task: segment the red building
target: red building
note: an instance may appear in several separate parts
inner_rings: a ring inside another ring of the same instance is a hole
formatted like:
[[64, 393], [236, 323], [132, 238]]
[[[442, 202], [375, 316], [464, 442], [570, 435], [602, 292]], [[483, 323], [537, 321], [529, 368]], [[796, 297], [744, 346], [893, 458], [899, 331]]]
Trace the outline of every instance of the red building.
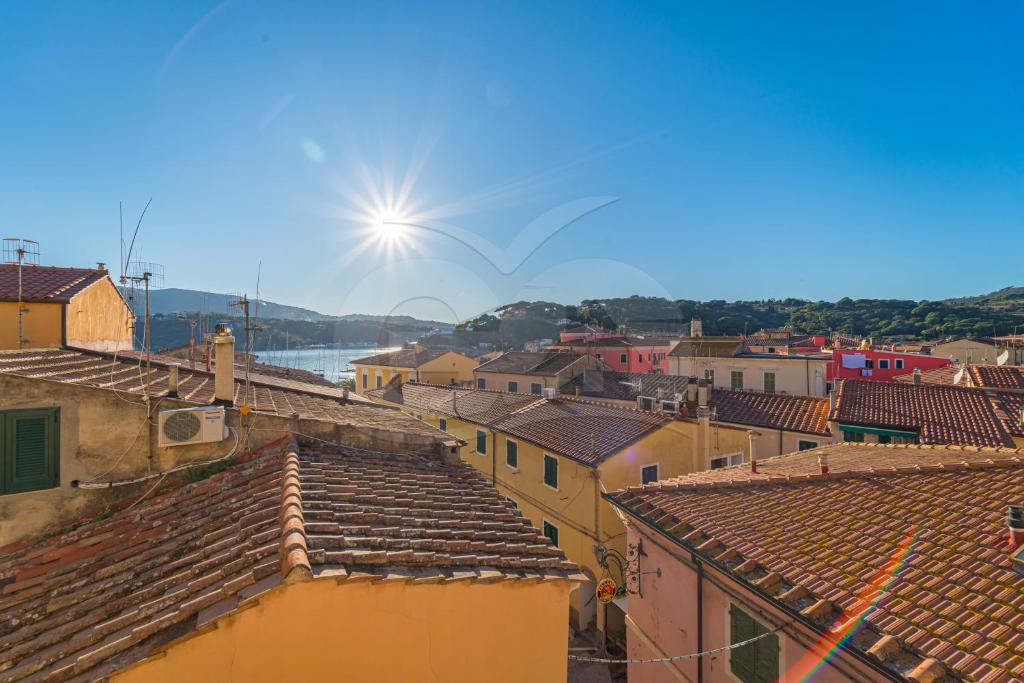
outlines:
[[576, 327], [566, 329], [560, 332], [560, 343], [605, 339], [622, 339], [627, 335], [613, 331], [609, 331], [598, 325], [581, 325]]
[[586, 354], [597, 358], [609, 369], [621, 372], [644, 373], [668, 373], [668, 354], [677, 339], [671, 338], [647, 336], [629, 336], [619, 335], [611, 337], [577, 339], [551, 345], [549, 349], [564, 349]]
[[894, 380], [896, 376], [904, 375], [918, 369], [924, 371], [942, 368], [952, 363], [948, 358], [910, 353], [870, 349], [834, 349], [833, 359], [828, 369], [827, 380], [858, 379], [885, 381]]

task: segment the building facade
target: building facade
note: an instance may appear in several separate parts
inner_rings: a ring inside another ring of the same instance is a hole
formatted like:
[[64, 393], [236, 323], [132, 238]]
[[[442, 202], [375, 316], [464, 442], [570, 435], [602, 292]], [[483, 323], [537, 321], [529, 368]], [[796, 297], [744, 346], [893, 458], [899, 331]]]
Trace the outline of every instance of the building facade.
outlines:
[[360, 392], [381, 388], [397, 377], [403, 382], [412, 381], [439, 384], [470, 384], [473, 380], [473, 370], [478, 364], [476, 360], [460, 353], [441, 349], [427, 349], [414, 348], [378, 354], [349, 362], [356, 372], [356, 389]]

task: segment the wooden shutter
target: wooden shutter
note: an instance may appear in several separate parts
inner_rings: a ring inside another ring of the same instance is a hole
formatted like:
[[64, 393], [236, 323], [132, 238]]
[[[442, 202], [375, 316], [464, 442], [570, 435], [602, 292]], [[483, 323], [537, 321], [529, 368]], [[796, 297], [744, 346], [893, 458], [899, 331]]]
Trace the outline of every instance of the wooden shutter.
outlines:
[[558, 487], [558, 461], [556, 458], [549, 456], [544, 456], [544, 482], [549, 486], [556, 488]]
[[[744, 683], [772, 683], [778, 680], [779, 652], [779, 641], [776, 633], [747, 645], [730, 650], [730, 667], [734, 675]], [[730, 608], [730, 643], [733, 644], [747, 640], [766, 633], [768, 629], [759, 623], [734, 604]]]
[[506, 440], [506, 464], [514, 468], [518, 467], [517, 447], [517, 443], [512, 441]]
[[3, 414], [3, 485], [4, 493], [17, 493], [59, 486], [58, 410], [53, 409], [11, 411]]

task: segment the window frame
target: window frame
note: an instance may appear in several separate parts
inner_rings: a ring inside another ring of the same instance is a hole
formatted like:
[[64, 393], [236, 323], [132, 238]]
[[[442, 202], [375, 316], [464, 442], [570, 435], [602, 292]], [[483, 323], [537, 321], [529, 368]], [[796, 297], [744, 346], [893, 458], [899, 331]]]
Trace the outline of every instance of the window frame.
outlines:
[[[542, 518], [542, 526], [541, 530], [543, 535], [550, 541], [554, 547], [559, 547], [560, 534], [560, 530], [559, 526], [549, 521], [548, 519]], [[549, 527], [554, 530], [554, 538], [552, 539], [548, 532]]]
[[894, 369], [904, 369], [904, 359], [900, 358], [896, 358], [895, 360], [894, 358]]
[[[543, 454], [542, 463], [543, 468], [542, 473], [542, 481], [543, 485], [555, 491], [559, 491], [559, 462], [557, 457], [546, 453]], [[548, 469], [547, 464], [549, 460], [554, 463], [555, 483], [553, 487], [549, 482], [548, 484]]]
[[[764, 393], [774, 395], [777, 393], [777, 383], [776, 385], [777, 375], [775, 371], [763, 371], [763, 387]], [[768, 383], [768, 378], [771, 377], [771, 389], [769, 392]]]
[[626, 353], [620, 353], [619, 360], [620, 364], [628, 364], [628, 354]]
[[[785, 660], [783, 651], [784, 641], [777, 632], [769, 635], [756, 642], [737, 648], [730, 649], [728, 659], [726, 663], [729, 676], [740, 683], [762, 683], [766, 681], [777, 681], [780, 676], [780, 668]], [[756, 616], [756, 610], [749, 611], [733, 600], [729, 600], [725, 620], [726, 642], [731, 645], [772, 631], [770, 627], [760, 622]], [[774, 659], [775, 668], [774, 672], [760, 670], [758, 664], [762, 655], [762, 648], [767, 647], [769, 643], [774, 643], [774, 653], [765, 653]], [[737, 612], [752, 625], [748, 633], [740, 632], [734, 620]], [[739, 664], [740, 671], [734, 670], [737, 660], [743, 656], [752, 658], [753, 668], [744, 670], [743, 662]]]
[[[0, 410], [0, 496], [11, 495], [60, 488], [61, 484], [60, 466], [61, 454], [60, 442], [61, 412], [60, 407], [43, 407], [41, 408], [23, 408], [7, 410]], [[44, 435], [43, 472], [28, 481], [15, 481], [17, 422], [21, 419], [44, 418]]]
[[533, 395], [539, 395], [537, 396], [543, 395], [543, 384], [534, 382], [530, 386], [530, 394]]
[[382, 373], [378, 371], [375, 376], [375, 389], [379, 389], [383, 388], [383, 377]]
[[821, 444], [819, 442], [806, 439], [798, 439], [797, 445], [798, 447], [798, 451], [808, 450], [820, 447]]
[[[641, 485], [655, 482], [659, 480], [660, 472], [660, 463], [651, 463], [641, 467]], [[651, 468], [654, 468], [655, 476], [654, 474], [654, 479], [649, 480], [645, 480], [645, 472]]]
[[[476, 432], [476, 441], [475, 445], [477, 453], [481, 455], [487, 455], [487, 432], [483, 430], [477, 429]], [[482, 451], [480, 449], [481, 442], [484, 447]]]
[[362, 389], [369, 389], [369, 373], [365, 369], [362, 373]]
[[447, 432], [447, 419], [445, 418], [439, 418], [439, 423], [438, 427], [440, 431]]
[[[506, 438], [506, 446], [505, 463], [508, 468], [517, 471], [519, 470], [518, 459], [518, 442], [512, 439]], [[514, 452], [514, 464], [509, 462], [510, 446]]]
[[890, 369], [890, 359], [884, 358], [879, 358], [877, 364], [877, 369], [883, 369], [887, 370]]
[[[730, 370], [730, 389], [736, 391], [744, 391], [744, 370]], [[737, 384], [737, 376], [739, 380]]]
[[486, 378], [478, 377], [476, 380], [476, 388], [486, 390]]

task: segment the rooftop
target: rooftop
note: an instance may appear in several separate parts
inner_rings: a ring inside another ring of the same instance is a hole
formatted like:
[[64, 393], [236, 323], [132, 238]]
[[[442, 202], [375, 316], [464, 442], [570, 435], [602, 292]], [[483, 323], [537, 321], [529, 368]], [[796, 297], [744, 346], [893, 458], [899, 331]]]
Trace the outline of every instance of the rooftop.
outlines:
[[1012, 446], [1013, 442], [983, 389], [965, 387], [856, 380], [846, 380], [841, 383], [835, 405], [830, 418], [841, 423], [915, 432], [919, 434], [922, 444], [959, 444], [983, 446]]
[[[108, 277], [107, 270], [45, 266], [22, 266], [22, 301], [30, 302], [67, 303], [78, 293], [98, 281]], [[0, 300], [18, 301], [18, 266], [8, 264], [0, 264]]]
[[563, 394], [584, 396], [617, 400], [634, 401], [638, 396], [655, 397], [660, 389], [667, 399], [671, 400], [676, 393], [685, 392], [689, 378], [682, 376], [654, 373], [630, 373], [606, 370], [587, 370], [563, 384], [560, 390]]
[[[965, 680], [1004, 681], [1024, 678], [1024, 613], [1021, 609], [1024, 577], [1014, 572], [1006, 546], [1005, 505], [1024, 501], [1024, 450], [839, 444], [759, 462], [757, 476], [746, 466], [706, 472], [607, 494], [615, 504], [793, 611], [797, 611], [836, 637], [863, 615], [864, 625], [848, 643], [896, 668], [902, 664], [884, 656], [884, 648], [872, 649], [881, 636], [893, 636], [913, 661], [899, 674], [933, 659]], [[830, 472], [823, 476], [816, 464], [818, 454], [827, 454]]]
[[829, 436], [830, 432], [828, 425], [829, 403], [828, 398], [728, 390], [716, 388], [711, 391], [709, 404], [715, 408], [717, 420], [723, 422]]
[[[922, 384], [938, 384], [999, 389], [1024, 390], [1024, 370], [1021, 366], [986, 364], [972, 364], [964, 366], [952, 364], [945, 367], [921, 372], [920, 379]], [[899, 382], [914, 383], [914, 372], [909, 372], [893, 378]]]
[[27, 677], [58, 681], [79, 677], [94, 681], [161, 652], [169, 643], [211, 625], [287, 582], [316, 579], [429, 583], [506, 580], [578, 579], [577, 569], [470, 465], [445, 463], [439, 456], [366, 452], [333, 444], [305, 445], [295, 453], [276, 452], [254, 457], [206, 480], [162, 493], [132, 508], [39, 543], [0, 552], [0, 679], [15, 680]]
[[428, 411], [468, 421], [500, 431], [591, 466], [671, 422], [671, 418], [659, 413], [647, 413], [633, 409], [561, 398], [549, 399], [527, 395], [414, 383], [407, 383], [368, 392], [370, 396], [419, 410]]
[[[0, 375], [11, 375], [41, 381], [61, 383], [137, 395], [167, 396], [168, 370], [166, 364], [154, 363], [147, 379], [145, 362], [121, 358], [114, 354], [63, 348], [25, 351], [0, 351]], [[285, 417], [296, 415], [303, 419], [321, 420], [342, 424], [413, 432], [436, 437], [445, 436], [431, 427], [401, 412], [363, 401], [348, 401], [322, 394], [319, 386], [312, 391], [279, 388], [276, 381], [268, 385], [252, 378], [246, 391], [245, 379], [236, 374], [234, 401], [236, 405], [248, 404], [254, 412]], [[201, 370], [193, 370], [182, 367], [179, 371], [179, 401], [207, 406], [214, 401], [214, 374]]]
[[743, 337], [719, 336], [707, 336], [703, 337], [683, 337], [669, 353], [670, 356], [683, 357], [731, 357], [742, 351], [744, 346]]
[[382, 353], [350, 361], [352, 365], [358, 364], [363, 365], [408, 368], [417, 368], [449, 352], [445, 349], [403, 349], [398, 351]]
[[566, 351], [544, 351], [538, 352], [516, 351], [509, 351], [497, 357], [478, 366], [473, 372], [488, 372], [548, 376], [553, 376], [586, 356], [583, 354]]

